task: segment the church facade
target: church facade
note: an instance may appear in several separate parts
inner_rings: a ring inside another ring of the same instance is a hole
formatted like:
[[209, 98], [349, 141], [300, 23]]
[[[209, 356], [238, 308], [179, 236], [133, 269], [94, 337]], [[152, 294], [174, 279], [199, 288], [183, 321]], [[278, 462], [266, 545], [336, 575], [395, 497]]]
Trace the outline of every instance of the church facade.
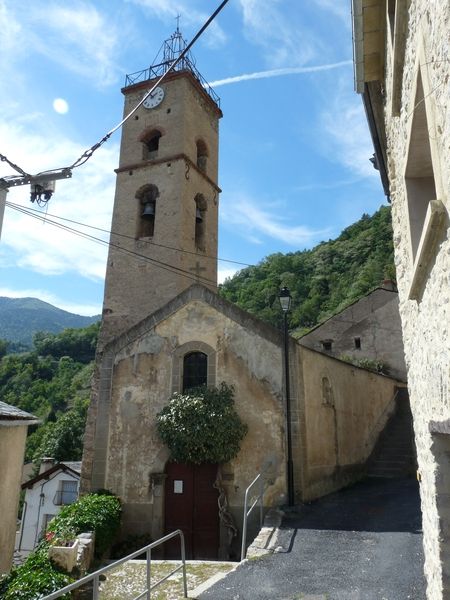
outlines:
[[[123, 534], [147, 533], [154, 539], [179, 526], [187, 533], [188, 555], [199, 559], [236, 556], [241, 527], [245, 490], [258, 473], [264, 472], [267, 485], [264, 501], [268, 507], [286, 503], [286, 420], [282, 333], [217, 296], [218, 166], [218, 122], [222, 115], [217, 98], [203, 81], [189, 58], [170, 74], [123, 125], [106, 279], [103, 316], [85, 438], [81, 479], [82, 492], [106, 488], [119, 495], [123, 503]], [[303, 347], [289, 337], [291, 423], [295, 500], [316, 498], [359, 478], [382, 429], [394, 407], [396, 388], [402, 383]], [[169, 451], [157, 434], [155, 418], [174, 392], [184, 392], [192, 381], [212, 386], [224, 383], [234, 386], [236, 411], [249, 430], [235, 459], [224, 465], [177, 465], [170, 461]], [[165, 61], [129, 78], [124, 89], [126, 115], [140, 102], [169, 61]], [[169, 53], [181, 35], [177, 31], [164, 48]]]

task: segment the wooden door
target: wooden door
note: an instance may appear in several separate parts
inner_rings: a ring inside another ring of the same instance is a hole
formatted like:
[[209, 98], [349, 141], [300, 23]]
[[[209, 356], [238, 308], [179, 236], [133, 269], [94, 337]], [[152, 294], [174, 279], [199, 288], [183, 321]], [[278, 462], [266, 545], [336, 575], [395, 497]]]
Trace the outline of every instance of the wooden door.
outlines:
[[[181, 529], [185, 535], [186, 557], [190, 559], [214, 559], [218, 557], [219, 539], [218, 492], [213, 486], [217, 473], [217, 465], [207, 464], [198, 465], [188, 464], [169, 463], [167, 467], [167, 475], [165, 489], [165, 535], [177, 529]], [[166, 544], [165, 558], [179, 558], [180, 547], [178, 539], [173, 542]]]

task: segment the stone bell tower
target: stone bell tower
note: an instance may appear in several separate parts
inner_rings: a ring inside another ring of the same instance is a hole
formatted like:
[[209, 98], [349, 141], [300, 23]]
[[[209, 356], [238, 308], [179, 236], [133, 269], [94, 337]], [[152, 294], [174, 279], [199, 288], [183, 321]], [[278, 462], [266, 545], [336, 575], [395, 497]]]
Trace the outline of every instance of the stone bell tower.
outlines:
[[[214, 290], [217, 286], [217, 253], [219, 188], [217, 184], [218, 172], [218, 122], [222, 115], [217, 96], [204, 80], [196, 68], [192, 55], [188, 54], [123, 126], [119, 166], [116, 170], [117, 177], [105, 287], [101, 345], [155, 311], [196, 281]], [[186, 44], [178, 30], [163, 44], [162, 54], [150, 68], [127, 76], [124, 89], [124, 117], [132, 110], [184, 49]]]

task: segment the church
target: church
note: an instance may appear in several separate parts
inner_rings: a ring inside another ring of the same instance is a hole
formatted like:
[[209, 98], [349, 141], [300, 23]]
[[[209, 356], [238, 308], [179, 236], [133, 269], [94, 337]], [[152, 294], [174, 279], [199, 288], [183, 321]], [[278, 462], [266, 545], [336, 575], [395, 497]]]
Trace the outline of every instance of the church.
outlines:
[[[123, 125], [107, 266], [101, 330], [84, 444], [81, 484], [83, 493], [107, 488], [123, 500], [123, 535], [146, 533], [155, 540], [179, 526], [186, 534], [188, 558], [235, 557], [241, 533], [245, 490], [258, 473], [266, 472], [265, 506], [277, 506], [287, 503], [286, 394], [283, 365], [284, 334], [217, 295], [218, 216], [220, 189], [218, 183], [219, 121], [222, 116], [219, 99], [202, 77], [188, 53]], [[396, 408], [398, 388], [406, 385], [402, 381], [359, 368], [298, 343], [289, 336], [289, 391], [295, 501], [307, 501], [343, 486], [361, 477], [381, 431]], [[182, 465], [171, 462], [169, 451], [157, 434], [155, 417], [175, 392], [182, 392], [193, 385], [219, 386], [221, 382], [234, 386], [236, 410], [248, 429], [236, 458], [224, 465]], [[127, 76], [124, 94], [124, 116], [134, 109], [186, 45], [178, 29], [164, 44], [161, 60], [144, 71]]]

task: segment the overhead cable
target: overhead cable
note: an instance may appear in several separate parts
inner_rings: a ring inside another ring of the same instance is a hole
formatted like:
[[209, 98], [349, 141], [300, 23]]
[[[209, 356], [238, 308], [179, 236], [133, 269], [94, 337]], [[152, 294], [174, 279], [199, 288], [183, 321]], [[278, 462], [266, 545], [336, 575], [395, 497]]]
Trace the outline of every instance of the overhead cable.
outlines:
[[78, 236], [115, 249], [120, 252], [133, 256], [139, 259], [150, 263], [157, 267], [182, 276], [193, 281], [216, 286], [218, 282], [200, 275], [196, 275], [179, 267], [158, 260], [128, 249], [124, 248], [118, 244], [102, 239], [50, 219], [44, 214], [36, 214], [25, 208], [16, 206], [10, 206], [16, 211], [51, 225]]
[[[45, 218], [50, 217], [91, 229], [116, 236], [132, 240], [136, 239], [136, 237], [91, 225], [67, 218], [45, 212]], [[150, 245], [186, 254], [197, 255], [197, 252], [182, 249], [148, 240], [140, 240], [140, 241]], [[238, 261], [205, 254], [201, 258], [205, 258], [238, 265], [245, 267], [250, 267], [254, 265]], [[5, 205], [13, 209], [21, 209], [21, 206], [7, 201]], [[25, 210], [34, 212], [40, 215], [43, 213], [37, 209], [28, 208], [23, 210]]]
[[[160, 76], [156, 82], [148, 91], [134, 108], [115, 126], [102, 138], [82, 154], [76, 161], [66, 168], [72, 170], [81, 166], [87, 162], [98, 148], [99, 148], [133, 115], [149, 96], [153, 94], [154, 90], [158, 87], [171, 71], [173, 71], [178, 64], [185, 56], [203, 33], [228, 2], [230, 0], [223, 0], [218, 7], [208, 19], [176, 59], [171, 64], [165, 72]], [[41, 174], [47, 173], [44, 170]]]
[[0, 153], [0, 161], [5, 162], [12, 168], [21, 175], [25, 177], [29, 177], [31, 176], [27, 173], [20, 167], [11, 161], [4, 155]]

